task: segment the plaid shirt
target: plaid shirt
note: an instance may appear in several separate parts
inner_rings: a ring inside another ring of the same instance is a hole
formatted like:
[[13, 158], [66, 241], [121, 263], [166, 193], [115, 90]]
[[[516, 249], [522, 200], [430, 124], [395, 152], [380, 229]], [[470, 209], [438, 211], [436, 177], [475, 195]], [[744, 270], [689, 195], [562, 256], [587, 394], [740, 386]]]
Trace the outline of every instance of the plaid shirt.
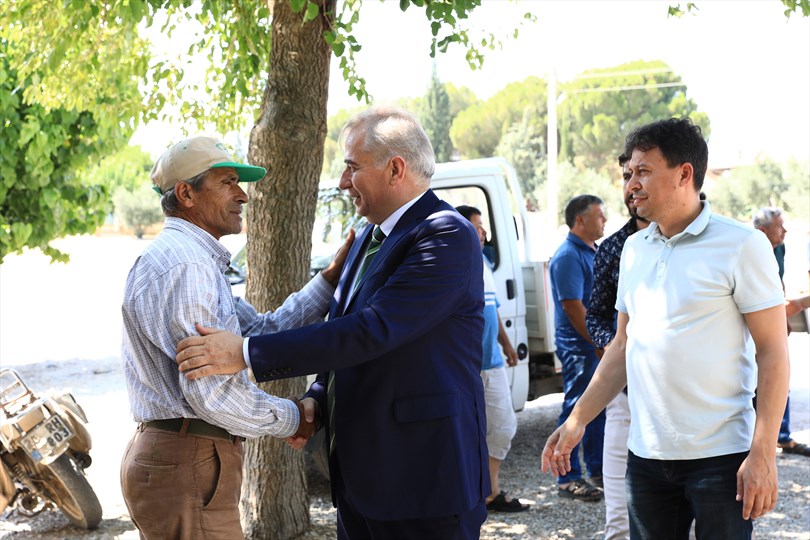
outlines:
[[277, 311], [260, 314], [242, 298], [234, 298], [224, 272], [230, 264], [230, 254], [224, 246], [205, 231], [185, 220], [167, 217], [163, 230], [136, 261], [128, 276], [122, 309], [123, 327], [122, 355], [132, 414], [137, 422], [174, 418], [199, 418], [225, 429], [232, 434], [251, 438], [266, 435], [286, 437], [295, 433], [299, 424], [299, 415], [294, 402], [266, 394], [248, 379], [247, 369], [235, 375], [214, 375], [191, 381], [180, 374], [175, 359], [175, 345], [186, 336], [197, 335], [195, 323], [226, 330], [236, 334], [252, 335], [276, 332], [322, 321], [334, 290], [319, 274], [298, 293], [291, 295]]

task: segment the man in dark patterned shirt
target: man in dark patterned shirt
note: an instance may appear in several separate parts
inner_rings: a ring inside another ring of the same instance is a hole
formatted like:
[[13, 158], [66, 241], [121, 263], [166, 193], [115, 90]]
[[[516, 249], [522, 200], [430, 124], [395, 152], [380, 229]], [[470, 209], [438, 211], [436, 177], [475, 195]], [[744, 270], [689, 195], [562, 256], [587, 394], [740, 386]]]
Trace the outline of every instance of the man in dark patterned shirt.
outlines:
[[[594, 258], [594, 282], [586, 317], [586, 327], [599, 356], [614, 338], [616, 313], [615, 306], [619, 274], [619, 264], [623, 246], [628, 237], [649, 225], [629, 204], [630, 193], [627, 188], [628, 172], [626, 168], [627, 156], [622, 155], [618, 158], [623, 174], [623, 196], [631, 217], [623, 227], [600, 244]], [[629, 538], [629, 526], [624, 481], [627, 457], [627, 442], [630, 423], [630, 413], [626, 393], [621, 393], [607, 405], [603, 453], [603, 476], [606, 513], [605, 540]]]

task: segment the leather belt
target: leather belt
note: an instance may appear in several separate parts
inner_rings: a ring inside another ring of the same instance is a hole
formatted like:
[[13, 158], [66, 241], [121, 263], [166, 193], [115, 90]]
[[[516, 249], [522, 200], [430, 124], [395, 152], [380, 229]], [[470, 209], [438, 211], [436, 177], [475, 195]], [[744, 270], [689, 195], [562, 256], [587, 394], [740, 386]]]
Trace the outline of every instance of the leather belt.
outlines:
[[237, 436], [232, 435], [226, 430], [199, 419], [174, 418], [170, 419], [154, 420], [142, 423], [143, 426], [176, 433], [200, 436], [204, 436], [224, 439], [232, 442], [243, 439]]

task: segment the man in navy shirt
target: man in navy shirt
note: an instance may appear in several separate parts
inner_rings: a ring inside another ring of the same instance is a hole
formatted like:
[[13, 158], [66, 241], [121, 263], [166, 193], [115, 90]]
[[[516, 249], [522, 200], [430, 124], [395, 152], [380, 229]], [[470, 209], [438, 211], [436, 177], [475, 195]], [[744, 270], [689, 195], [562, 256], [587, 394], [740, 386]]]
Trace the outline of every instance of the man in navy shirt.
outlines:
[[[586, 329], [585, 318], [593, 283], [593, 263], [596, 250], [595, 241], [603, 236], [606, 219], [602, 200], [594, 195], [580, 195], [570, 200], [565, 209], [565, 220], [570, 230], [566, 239], [553, 256], [550, 265], [550, 277], [555, 306], [555, 338], [558, 356], [561, 362], [564, 388], [564, 399], [558, 426], [564, 422], [589, 383], [599, 361], [592, 341]], [[582, 442], [585, 463], [592, 482], [583, 479], [577, 449], [572, 450], [571, 469], [566, 475], [558, 477], [559, 497], [598, 502], [602, 497], [602, 460], [605, 416], [603, 412], [589, 424]]]

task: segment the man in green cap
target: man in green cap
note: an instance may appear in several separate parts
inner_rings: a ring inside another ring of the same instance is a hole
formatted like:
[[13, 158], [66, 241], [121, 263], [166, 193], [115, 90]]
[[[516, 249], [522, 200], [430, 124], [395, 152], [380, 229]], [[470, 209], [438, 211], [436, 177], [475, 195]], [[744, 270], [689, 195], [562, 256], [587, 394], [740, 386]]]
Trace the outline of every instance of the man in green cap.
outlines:
[[233, 296], [225, 273], [231, 256], [219, 240], [222, 236], [241, 232], [243, 205], [249, 201], [239, 182], [255, 182], [265, 177], [265, 168], [236, 163], [220, 141], [209, 137], [192, 137], [174, 145], [161, 156], [150, 174], [166, 217], [162, 233], [141, 254], [128, 275], [122, 309], [124, 327], [122, 355], [132, 414], [138, 426], [120, 465], [122, 490], [131, 517], [143, 538], [224, 539], [242, 538], [239, 511], [243, 453], [242, 439], [270, 435], [280, 438], [311, 435], [315, 426], [305, 422], [301, 403], [268, 395], [249, 380], [245, 372], [190, 381], [178, 373], [174, 359], [176, 342], [195, 333], [195, 322], [245, 335], [260, 334], [302, 326], [322, 320], [328, 309], [352, 235], [327, 268], [300, 291], [290, 296], [277, 311], [260, 314], [244, 300]]

